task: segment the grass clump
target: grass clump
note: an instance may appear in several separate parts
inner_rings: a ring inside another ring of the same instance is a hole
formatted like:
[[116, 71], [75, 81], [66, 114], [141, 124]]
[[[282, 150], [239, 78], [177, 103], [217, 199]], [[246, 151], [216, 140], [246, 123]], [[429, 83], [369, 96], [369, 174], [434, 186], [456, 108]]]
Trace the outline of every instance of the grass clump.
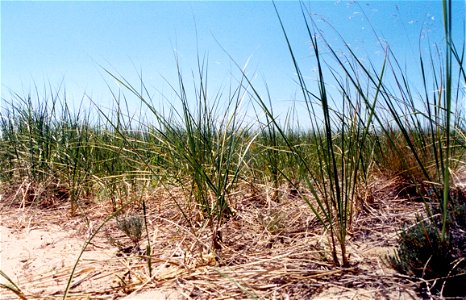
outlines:
[[[449, 296], [464, 297], [466, 293], [464, 282], [466, 278], [466, 250], [465, 221], [466, 215], [464, 191], [459, 188], [453, 191], [451, 177], [456, 164], [464, 159], [464, 118], [461, 98], [456, 90], [465, 83], [464, 60], [464, 43], [462, 54], [458, 53], [452, 38], [452, 1], [443, 0], [445, 39], [445, 53], [443, 65], [440, 58], [441, 71], [437, 73], [437, 66], [430, 55], [432, 74], [437, 74], [433, 84], [435, 91], [430, 93], [427, 86], [426, 67], [421, 54], [420, 62], [425, 93], [425, 110], [416, 107], [410, 93], [406, 93], [401, 102], [414, 113], [405, 115], [397, 111], [392, 101], [385, 101], [391, 115], [397, 124], [403, 143], [407, 144], [408, 153], [414, 163], [413, 171], [407, 170], [416, 185], [421, 188], [420, 199], [431, 201], [426, 205], [428, 218], [424, 221], [420, 221], [409, 229], [404, 229], [400, 235], [397, 253], [391, 260], [393, 265], [401, 272], [424, 279], [425, 292]], [[458, 76], [453, 76], [456, 68]], [[409, 91], [406, 85], [402, 90]], [[391, 140], [391, 146], [396, 144]]]
[[[237, 186], [249, 149], [256, 135], [247, 135], [248, 126], [244, 126], [241, 107], [246, 94], [241, 81], [236, 88], [231, 88], [227, 97], [220, 91], [212, 97], [208, 92], [208, 63], [206, 58], [198, 57], [197, 73], [193, 74], [194, 85], [193, 92], [195, 98], [191, 98], [180, 66], [177, 60], [178, 87], [170, 85], [178, 99], [179, 109], [171, 102], [168, 114], [153, 105], [153, 100], [143, 84], [142, 93], [124, 78], [107, 73], [141, 101], [155, 122], [144, 129], [154, 143], [145, 143], [147, 153], [137, 153], [138, 160], [153, 176], [165, 179], [161, 184], [167, 186], [171, 185], [180, 186], [186, 194], [185, 203], [173, 198], [176, 205], [180, 210], [193, 232], [199, 222], [207, 224], [212, 230], [212, 249], [219, 249], [221, 240], [220, 227], [224, 220], [234, 215], [234, 206], [229, 197]], [[116, 123], [111, 122], [116, 132], [126, 144], [132, 144], [126, 133], [120, 130]], [[191, 218], [193, 211], [200, 211], [201, 218]]]
[[[292, 62], [298, 77], [298, 85], [303, 98], [311, 128], [308, 133], [303, 135], [307, 148], [299, 145], [287, 129], [278, 122], [271, 106], [257, 91], [248, 80], [258, 103], [262, 109], [268, 122], [266, 132], [276, 148], [278, 137], [294, 159], [299, 171], [294, 174], [299, 181], [284, 173], [283, 169], [273, 172], [275, 179], [281, 174], [292, 186], [301, 181], [313, 198], [301, 194], [311, 210], [329, 234], [332, 262], [337, 266], [350, 267], [346, 244], [348, 235], [360, 200], [359, 191], [367, 179], [371, 164], [371, 143], [369, 136], [382, 84], [386, 62], [382, 64], [380, 73], [368, 74], [369, 79], [373, 79], [370, 86], [374, 93], [365, 94], [355, 69], [347, 68], [332, 47], [323, 38], [323, 43], [337, 61], [337, 65], [347, 74], [343, 78], [328, 66], [322, 56], [321, 42], [317, 38], [318, 30], [308, 10], [302, 5], [303, 19], [317, 67], [317, 92], [313, 91], [296, 59], [296, 55], [286, 30], [276, 7], [276, 11]], [[327, 90], [330, 82], [336, 85], [341, 98], [337, 99]], [[278, 165], [274, 160], [270, 160], [272, 168]], [[327, 78], [326, 66], [331, 72]], [[321, 114], [324, 121], [318, 120]]]

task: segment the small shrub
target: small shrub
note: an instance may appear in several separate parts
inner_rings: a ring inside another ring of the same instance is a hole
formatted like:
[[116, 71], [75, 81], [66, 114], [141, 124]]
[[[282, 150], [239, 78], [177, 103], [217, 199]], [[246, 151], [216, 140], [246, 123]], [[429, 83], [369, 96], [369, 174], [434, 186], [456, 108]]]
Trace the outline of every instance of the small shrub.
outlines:
[[450, 189], [450, 205], [452, 206], [451, 213], [451, 218], [453, 221], [454, 225], [466, 231], [466, 190], [460, 189], [462, 188]]
[[[399, 237], [399, 245], [396, 254], [390, 258], [390, 262], [399, 272], [425, 279], [428, 284], [424, 284], [423, 289], [429, 288], [430, 292], [450, 297], [466, 297], [466, 287], [463, 282], [466, 282], [466, 239], [464, 221], [466, 218], [466, 205], [459, 203], [455, 203], [450, 210], [449, 229], [447, 239], [441, 240], [441, 228], [442, 224], [439, 220], [431, 219], [424, 221], [420, 221], [414, 226], [403, 230]], [[452, 203], [461, 199], [453, 199]]]
[[271, 212], [270, 215], [264, 217], [262, 221], [264, 227], [269, 233], [273, 235], [277, 235], [285, 231], [286, 227], [286, 221], [287, 219], [284, 213], [283, 213], [279, 211], [275, 212]]
[[399, 244], [397, 252], [391, 259], [392, 264], [399, 272], [426, 279], [430, 279], [447, 275], [449, 270], [449, 266], [453, 260], [450, 254], [450, 246], [447, 240], [442, 242], [439, 231], [435, 225], [428, 221], [421, 221], [412, 227], [403, 229], [399, 237]]
[[144, 221], [143, 217], [135, 215], [131, 215], [133, 216], [126, 216], [122, 218], [117, 218], [117, 227], [128, 236], [135, 245], [136, 246], [138, 245], [142, 237], [142, 236]]

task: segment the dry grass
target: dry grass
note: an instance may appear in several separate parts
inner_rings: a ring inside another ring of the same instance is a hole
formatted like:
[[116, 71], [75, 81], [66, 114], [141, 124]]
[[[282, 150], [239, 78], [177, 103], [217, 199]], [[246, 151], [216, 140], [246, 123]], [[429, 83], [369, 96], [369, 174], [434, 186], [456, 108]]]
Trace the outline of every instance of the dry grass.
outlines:
[[[423, 210], [422, 204], [401, 198], [397, 192], [398, 181], [375, 177], [370, 187], [372, 196], [361, 208], [354, 221], [348, 245], [352, 266], [346, 269], [336, 268], [332, 264], [326, 235], [321, 235], [322, 229], [302, 199], [284, 186], [280, 192], [280, 202], [272, 202], [266, 187], [252, 189], [246, 185], [235, 196], [235, 214], [220, 227], [221, 249], [211, 253], [211, 232], [209, 226], [199, 218], [200, 214], [193, 204], [189, 207], [191, 227], [171, 199], [182, 191], [157, 189], [147, 194], [149, 238], [152, 248], [152, 277], [148, 273], [147, 260], [144, 251], [131, 248], [132, 243], [117, 227], [114, 219], [100, 231], [86, 250], [76, 272], [69, 295], [69, 299], [113, 299], [150, 290], [176, 291], [174, 298], [201, 299], [307, 299], [311, 298], [326, 299], [342, 298], [371, 299], [375, 298], [404, 299], [415, 294], [416, 281], [397, 274], [388, 266], [386, 255], [393, 253], [398, 229], [405, 222], [414, 220], [415, 214]], [[90, 202], [82, 206], [79, 216], [69, 217], [69, 202], [48, 208], [25, 206], [18, 206], [17, 202], [8, 201], [15, 193], [3, 196], [1, 215], [3, 225], [11, 230], [14, 237], [40, 229], [51, 239], [60, 232], [59, 241], [67, 241], [72, 249], [56, 253], [63, 262], [49, 270], [53, 263], [27, 269], [28, 261], [40, 262], [33, 254], [24, 262], [18, 257], [21, 270], [16, 272], [19, 286], [25, 295], [32, 298], [54, 299], [62, 297], [72, 266], [84, 241], [110, 212], [106, 205]], [[58, 247], [58, 241], [53, 241], [40, 247], [53, 251], [49, 247]], [[14, 294], [1, 290], [2, 299], [12, 299]], [[141, 213], [142, 208], [134, 204], [128, 211]], [[148, 237], [144, 235], [141, 249], [145, 248]]]

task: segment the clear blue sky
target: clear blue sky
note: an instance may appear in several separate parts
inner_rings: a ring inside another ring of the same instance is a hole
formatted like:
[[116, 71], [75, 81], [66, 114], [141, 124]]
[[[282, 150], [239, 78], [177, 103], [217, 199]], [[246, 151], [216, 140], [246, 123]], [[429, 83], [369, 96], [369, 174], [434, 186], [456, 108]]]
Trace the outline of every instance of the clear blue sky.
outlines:
[[[85, 92], [97, 102], [110, 103], [111, 98], [107, 85], [116, 90], [117, 86], [107, 74], [102, 71], [103, 67], [120, 74], [130, 81], [136, 83], [140, 72], [154, 99], [163, 95], [169, 99], [174, 96], [163, 78], [176, 85], [175, 52], [178, 56], [187, 83], [196, 64], [195, 60], [198, 52], [202, 55], [207, 54], [209, 62], [209, 86], [214, 92], [223, 86], [228, 89], [231, 80], [238, 77], [238, 73], [222, 46], [241, 66], [249, 60], [248, 74], [256, 74], [256, 83], [267, 82], [275, 105], [280, 109], [289, 106], [297, 91], [292, 63], [271, 1], [185, 1], [181, 2], [163, 1], [124, 2], [112, 1], [50, 1], [46, 2], [30, 1], [1, 1], [1, 98], [10, 99], [10, 90], [23, 95], [34, 91], [34, 83], [41, 88], [49, 83], [55, 88], [63, 81], [69, 100], [79, 102]], [[388, 42], [402, 63], [417, 60], [419, 36], [425, 45], [442, 42], [443, 27], [441, 0], [435, 1], [311, 1], [305, 3], [310, 9], [327, 39], [338, 48], [339, 42], [326, 22], [331, 23], [362, 57], [368, 57], [377, 63], [383, 56], [383, 52], [371, 30], [371, 24], [378, 34]], [[313, 63], [298, 1], [276, 1], [277, 7], [303, 67], [309, 70], [308, 76], [312, 76]], [[454, 19], [457, 38], [464, 34], [464, 1], [456, 1]]]

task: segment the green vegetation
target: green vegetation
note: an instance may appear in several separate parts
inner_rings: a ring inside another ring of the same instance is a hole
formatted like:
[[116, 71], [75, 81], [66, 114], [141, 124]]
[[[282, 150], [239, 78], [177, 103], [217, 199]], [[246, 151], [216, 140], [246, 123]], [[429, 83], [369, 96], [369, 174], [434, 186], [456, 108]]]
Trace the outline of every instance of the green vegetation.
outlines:
[[[322, 37], [318, 37], [317, 30], [304, 5], [302, 11], [318, 73], [317, 83], [306, 81], [305, 70], [298, 63], [284, 23], [277, 14], [298, 80], [310, 126], [306, 129], [298, 127], [300, 122], [290, 113], [283, 125], [274, 113], [271, 95], [263, 96], [244, 70], [240, 68], [241, 80], [227, 92], [208, 93], [208, 60], [199, 58], [193, 93], [189, 92], [178, 64], [178, 87], [172, 86], [181, 109], [171, 108], [167, 111], [155, 106], [143, 83], [140, 90], [123, 78], [110, 73], [111, 77], [142, 102], [150, 116], [131, 117], [125, 101], [115, 94], [115, 108], [109, 112], [99, 108], [86, 110], [84, 104], [76, 111], [70, 110], [66, 97], [52, 91], [48, 94], [23, 97], [15, 94], [11, 100], [4, 99], [0, 117], [0, 182], [11, 189], [24, 191], [12, 200], [24, 206], [35, 204], [46, 207], [70, 200], [70, 214], [75, 215], [88, 199], [108, 204], [112, 219], [126, 209], [129, 203], [141, 203], [144, 207], [144, 218], [140, 216], [117, 219], [119, 228], [137, 245], [147, 227], [145, 204], [140, 195], [156, 187], [162, 187], [169, 192], [179, 188], [183, 193], [174, 193], [171, 198], [183, 216], [193, 235], [201, 228], [210, 227], [212, 239], [209, 251], [215, 252], [224, 240], [221, 227], [236, 213], [235, 200], [245, 186], [266, 190], [272, 202], [291, 201], [280, 193], [284, 185], [306, 202], [327, 233], [331, 251], [326, 256], [337, 267], [351, 267], [350, 253], [346, 247], [348, 235], [361, 206], [367, 204], [368, 184], [373, 173], [402, 176], [407, 184], [414, 185], [419, 198], [426, 203], [426, 218], [401, 233], [399, 239], [400, 246], [392, 262], [400, 271], [430, 280], [455, 274], [455, 260], [465, 260], [464, 252], [457, 254], [460, 248], [457, 228], [464, 228], [466, 203], [459, 196], [451, 197], [451, 174], [465, 163], [466, 127], [464, 113], [466, 74], [464, 67], [464, 41], [461, 51], [451, 38], [451, 1], [444, 1], [446, 44], [441, 54], [418, 55], [424, 91], [417, 94], [393, 53], [387, 47], [384, 61], [378, 64], [362, 61], [347, 44], [344, 58]], [[278, 212], [264, 225], [270, 231], [279, 232], [286, 217]], [[247, 122], [243, 108], [247, 100], [255, 106], [258, 126]], [[322, 57], [324, 50], [334, 62], [331, 68]], [[330, 83], [338, 88], [338, 96], [327, 91]], [[146, 254], [152, 253], [149, 241]], [[13, 286], [19, 296], [21, 291]]]
[[119, 229], [123, 232], [130, 238], [133, 243], [135, 248], [136, 248], [141, 240], [143, 231], [143, 227], [144, 223], [143, 218], [140, 216], [132, 215], [130, 216], [124, 216], [120, 218], [117, 218], [117, 225]]

